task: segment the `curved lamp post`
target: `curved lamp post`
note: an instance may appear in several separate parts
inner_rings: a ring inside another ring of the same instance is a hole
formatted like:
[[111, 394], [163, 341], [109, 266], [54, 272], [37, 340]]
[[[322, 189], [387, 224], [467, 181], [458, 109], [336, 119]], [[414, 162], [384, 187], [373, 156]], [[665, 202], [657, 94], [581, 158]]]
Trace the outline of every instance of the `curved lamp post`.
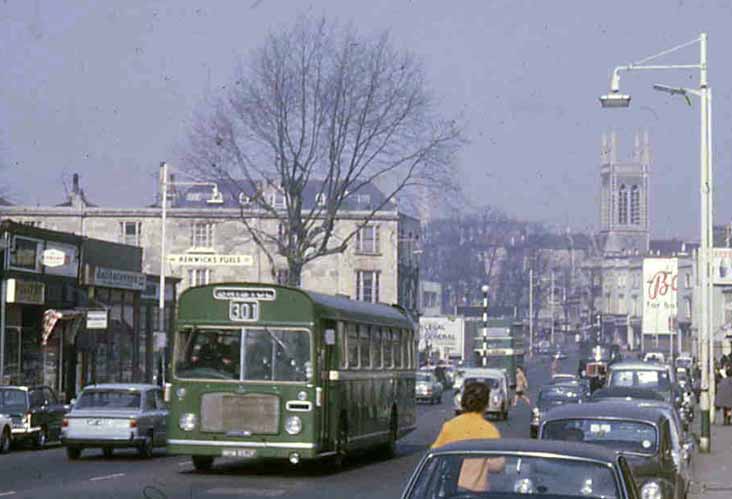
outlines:
[[[630, 96], [619, 93], [620, 73], [638, 70], [699, 70], [699, 88], [673, 87], [657, 84], [652, 88], [666, 93], [683, 96], [690, 105], [690, 94], [700, 98], [701, 145], [700, 149], [701, 203], [701, 246], [699, 251], [698, 268], [700, 278], [699, 335], [699, 353], [702, 375], [702, 381], [700, 407], [701, 411], [701, 432], [700, 447], [702, 452], [710, 452], [710, 425], [714, 387], [713, 362], [713, 338], [711, 331], [712, 284], [711, 279], [711, 250], [713, 245], [712, 164], [712, 153], [711, 92], [707, 78], [707, 34], [702, 32], [698, 38], [645, 58], [635, 63], [616, 67], [612, 74], [609, 94], [599, 97], [603, 108], [624, 108], [630, 106]], [[700, 55], [698, 64], [670, 65], [656, 65], [647, 63], [661, 57], [695, 44], [699, 45]]]

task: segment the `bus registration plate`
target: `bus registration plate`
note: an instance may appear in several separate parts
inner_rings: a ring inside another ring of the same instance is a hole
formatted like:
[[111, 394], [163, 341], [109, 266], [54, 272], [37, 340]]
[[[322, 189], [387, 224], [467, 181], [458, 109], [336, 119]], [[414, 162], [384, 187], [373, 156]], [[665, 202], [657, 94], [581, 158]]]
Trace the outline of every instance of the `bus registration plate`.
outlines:
[[222, 449], [222, 457], [230, 457], [247, 458], [251, 458], [255, 457], [256, 453], [256, 449]]

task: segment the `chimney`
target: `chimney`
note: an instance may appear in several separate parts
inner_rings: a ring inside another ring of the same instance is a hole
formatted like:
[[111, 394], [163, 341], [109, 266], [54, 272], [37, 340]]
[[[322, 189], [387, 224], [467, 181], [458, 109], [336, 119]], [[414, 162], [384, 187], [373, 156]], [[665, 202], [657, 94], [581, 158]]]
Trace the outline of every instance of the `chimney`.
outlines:
[[72, 193], [75, 194], [79, 194], [80, 191], [79, 186], [79, 177], [78, 173], [74, 173], [72, 179]]

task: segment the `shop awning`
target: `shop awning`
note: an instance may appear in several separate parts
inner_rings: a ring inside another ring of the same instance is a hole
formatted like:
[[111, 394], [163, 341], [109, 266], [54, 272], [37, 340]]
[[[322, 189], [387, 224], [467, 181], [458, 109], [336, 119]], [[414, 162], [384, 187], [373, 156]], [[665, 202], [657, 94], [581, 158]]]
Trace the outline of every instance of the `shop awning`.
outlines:
[[[47, 342], [50, 337], [57, 322], [61, 320], [77, 320], [83, 318], [85, 315], [85, 311], [78, 309], [63, 309], [61, 310], [49, 309], [44, 312], [42, 328], [42, 346], [46, 346]], [[80, 325], [82, 321], [78, 321]]]

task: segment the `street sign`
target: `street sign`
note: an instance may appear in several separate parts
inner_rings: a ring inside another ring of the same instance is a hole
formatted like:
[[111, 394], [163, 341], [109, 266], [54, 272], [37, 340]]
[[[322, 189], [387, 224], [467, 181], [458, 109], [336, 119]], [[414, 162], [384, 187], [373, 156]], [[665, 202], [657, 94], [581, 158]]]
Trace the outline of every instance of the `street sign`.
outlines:
[[44, 266], [53, 268], [63, 266], [66, 262], [66, 254], [61, 250], [51, 248], [53, 249], [47, 249], [42, 253], [42, 257], [41, 261]]
[[172, 254], [167, 257], [168, 262], [173, 265], [192, 266], [251, 266], [255, 263], [252, 255], [236, 255], [214, 254]]
[[86, 329], [106, 329], [108, 326], [108, 312], [105, 310], [95, 311], [87, 311], [86, 322]]
[[164, 349], [167, 345], [167, 336], [165, 332], [157, 331], [153, 333], [154, 343], [154, 349], [159, 351]]

